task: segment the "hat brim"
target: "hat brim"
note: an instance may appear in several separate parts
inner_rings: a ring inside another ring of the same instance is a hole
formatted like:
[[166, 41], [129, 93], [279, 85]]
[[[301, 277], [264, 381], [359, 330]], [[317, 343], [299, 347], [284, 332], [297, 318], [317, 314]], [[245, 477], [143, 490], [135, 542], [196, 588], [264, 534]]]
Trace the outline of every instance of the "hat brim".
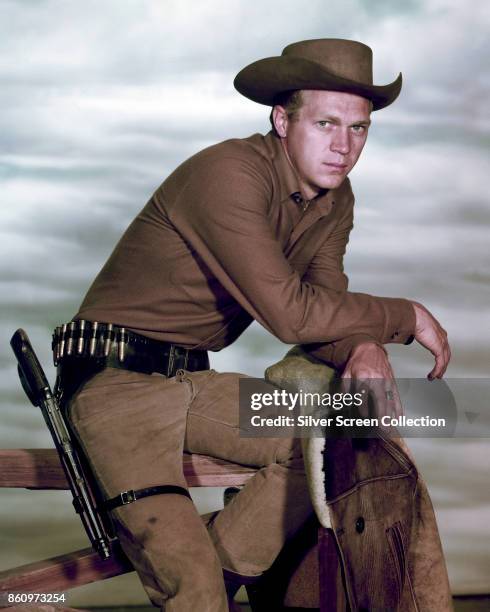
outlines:
[[315, 89], [337, 91], [351, 93], [371, 100], [374, 110], [379, 110], [391, 104], [399, 95], [402, 84], [402, 73], [390, 84], [378, 86], [361, 83], [343, 78], [329, 72], [321, 65], [315, 62], [304, 58], [279, 56], [259, 60], [247, 66], [239, 72], [234, 81], [234, 85], [238, 92], [250, 99], [261, 104], [272, 106], [275, 98], [278, 94], [287, 91], [301, 89]]

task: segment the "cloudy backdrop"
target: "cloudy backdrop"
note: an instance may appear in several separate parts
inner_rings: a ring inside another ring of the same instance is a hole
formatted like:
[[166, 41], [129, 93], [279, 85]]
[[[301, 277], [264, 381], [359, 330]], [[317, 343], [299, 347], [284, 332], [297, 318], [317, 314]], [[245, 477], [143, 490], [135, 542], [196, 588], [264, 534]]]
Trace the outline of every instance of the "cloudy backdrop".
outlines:
[[[429, 307], [448, 330], [454, 357], [447, 376], [454, 378], [489, 377], [490, 283], [488, 179], [489, 99], [488, 49], [489, 4], [483, 0], [466, 3], [455, 0], [308, 0], [223, 1], [159, 0], [84, 0], [0, 0], [0, 101], [1, 263], [0, 388], [1, 392], [0, 447], [46, 447], [50, 442], [40, 415], [27, 404], [18, 382], [8, 340], [15, 328], [25, 327], [48, 370], [51, 327], [69, 319], [123, 230], [170, 171], [191, 154], [217, 141], [268, 130], [268, 110], [241, 97], [231, 86], [235, 72], [255, 59], [278, 54], [291, 41], [322, 37], [354, 38], [374, 47], [376, 84], [388, 83], [402, 70], [405, 84], [400, 99], [391, 107], [375, 115], [368, 146], [351, 176], [357, 200], [356, 220], [345, 263], [352, 290], [417, 299]], [[489, 592], [490, 445], [487, 439], [410, 441], [422, 472], [428, 481], [438, 515], [453, 588], [458, 593]], [[0, 492], [0, 566], [4, 568], [87, 545], [65, 493]], [[265, 366], [281, 357], [285, 347], [256, 325], [233, 347], [213, 357], [213, 366], [261, 375]], [[119, 603], [145, 601], [135, 580], [122, 578], [109, 585], [79, 589], [69, 602]], [[398, 375], [423, 376], [432, 368], [430, 356], [418, 346], [389, 348]]]

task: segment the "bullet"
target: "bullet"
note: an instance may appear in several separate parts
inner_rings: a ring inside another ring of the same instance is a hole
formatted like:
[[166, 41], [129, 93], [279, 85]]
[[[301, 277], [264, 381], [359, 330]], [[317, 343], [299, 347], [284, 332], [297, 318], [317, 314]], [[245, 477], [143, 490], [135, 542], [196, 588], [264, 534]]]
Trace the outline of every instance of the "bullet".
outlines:
[[60, 358], [62, 358], [65, 354], [66, 340], [67, 328], [67, 324], [63, 324], [62, 327], [61, 332], [60, 353]]
[[126, 336], [125, 329], [123, 326], [120, 330], [119, 334], [118, 347], [118, 356], [119, 362], [123, 362], [125, 357], [125, 350]]
[[89, 355], [90, 357], [94, 356], [96, 348], [97, 339], [98, 323], [99, 322], [95, 321], [90, 325], [92, 325], [90, 341], [89, 346]]
[[113, 337], [113, 324], [109, 323], [110, 324], [107, 324], [106, 332], [106, 336], [104, 346], [104, 357], [108, 356], [111, 348]]
[[66, 348], [66, 353], [69, 357], [72, 353], [74, 341], [74, 338], [76, 326], [76, 322], [72, 321], [69, 325], [69, 330], [67, 343]]
[[80, 355], [83, 353], [84, 349], [84, 335], [86, 323], [85, 320], [79, 320], [79, 335], [77, 347], [77, 354]]

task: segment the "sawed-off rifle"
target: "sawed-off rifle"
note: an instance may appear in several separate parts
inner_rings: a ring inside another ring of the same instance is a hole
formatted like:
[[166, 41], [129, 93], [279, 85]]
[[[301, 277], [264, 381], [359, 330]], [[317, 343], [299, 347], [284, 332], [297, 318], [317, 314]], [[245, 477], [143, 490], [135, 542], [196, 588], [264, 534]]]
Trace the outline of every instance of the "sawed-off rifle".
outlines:
[[19, 376], [23, 388], [33, 405], [40, 408], [52, 437], [73, 496], [73, 505], [81, 520], [94, 550], [98, 552], [102, 559], [108, 559], [111, 555], [110, 539], [105, 528], [104, 523], [84, 474], [84, 471], [71, 434], [67, 425], [57, 397], [52, 391], [45, 374], [26, 333], [23, 329], [18, 329], [12, 336], [11, 345], [17, 359]]

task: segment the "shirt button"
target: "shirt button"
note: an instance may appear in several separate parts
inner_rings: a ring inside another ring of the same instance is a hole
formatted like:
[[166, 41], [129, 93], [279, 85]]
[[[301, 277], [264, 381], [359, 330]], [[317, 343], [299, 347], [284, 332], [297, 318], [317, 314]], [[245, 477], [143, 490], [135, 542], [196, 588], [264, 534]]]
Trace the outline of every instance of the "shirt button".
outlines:
[[358, 517], [356, 521], [355, 526], [357, 533], [361, 534], [364, 530], [365, 526], [365, 521], [363, 517]]

